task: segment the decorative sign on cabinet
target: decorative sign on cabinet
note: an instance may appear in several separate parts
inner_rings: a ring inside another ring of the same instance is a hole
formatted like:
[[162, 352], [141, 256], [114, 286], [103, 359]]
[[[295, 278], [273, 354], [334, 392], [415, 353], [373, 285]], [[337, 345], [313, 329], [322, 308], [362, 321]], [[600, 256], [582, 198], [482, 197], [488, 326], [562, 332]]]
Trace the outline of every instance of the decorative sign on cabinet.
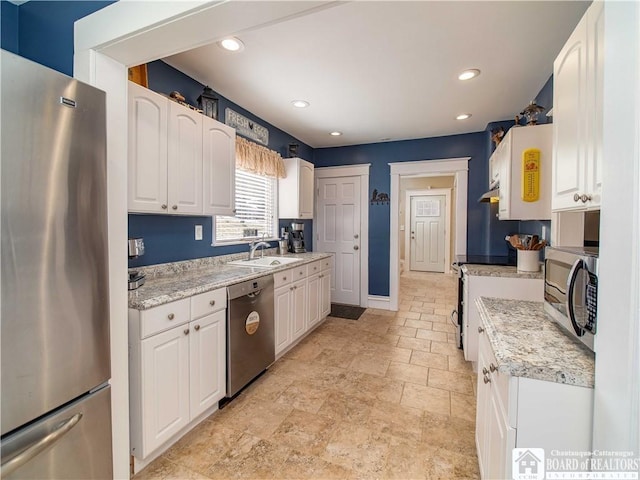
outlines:
[[234, 190], [235, 180], [235, 130], [223, 124], [170, 100], [165, 97], [129, 81], [129, 100], [128, 211], [135, 213], [148, 213], [190, 215], [233, 214], [235, 198]]
[[[545, 220], [551, 218], [551, 167], [552, 126], [548, 124], [531, 126], [513, 127], [509, 130], [490, 158], [490, 171], [491, 180], [499, 179], [499, 220]], [[529, 163], [524, 156], [531, 156], [531, 149], [535, 150], [537, 162], [537, 182], [531, 182], [531, 171], [526, 170]]]
[[604, 47], [604, 2], [593, 2], [567, 41], [554, 62], [553, 180], [552, 211], [599, 209], [601, 202], [602, 174], [603, 92], [604, 69], [603, 65]]
[[314, 179], [314, 168], [313, 164], [299, 158], [288, 158], [284, 160], [287, 177], [279, 179], [279, 217], [286, 219], [313, 219]]

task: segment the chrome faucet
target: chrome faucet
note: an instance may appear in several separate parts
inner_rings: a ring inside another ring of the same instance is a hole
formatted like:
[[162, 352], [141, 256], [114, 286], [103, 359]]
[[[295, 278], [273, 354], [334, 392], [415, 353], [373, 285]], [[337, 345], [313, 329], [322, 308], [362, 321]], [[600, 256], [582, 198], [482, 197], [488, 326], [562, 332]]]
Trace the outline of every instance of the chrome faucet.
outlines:
[[261, 250], [261, 259], [264, 255], [264, 247], [270, 248], [271, 246], [269, 243], [264, 240], [266, 233], [262, 235], [262, 240], [260, 241], [252, 241], [250, 245], [249, 256], [248, 260], [253, 260], [255, 255], [255, 252], [258, 248], [263, 247]]

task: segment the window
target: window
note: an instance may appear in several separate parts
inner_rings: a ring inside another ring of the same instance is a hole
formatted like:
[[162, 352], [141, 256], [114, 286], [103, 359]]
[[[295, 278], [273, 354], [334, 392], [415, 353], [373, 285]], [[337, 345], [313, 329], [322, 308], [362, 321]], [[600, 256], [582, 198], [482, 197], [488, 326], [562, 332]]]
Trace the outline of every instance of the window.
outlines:
[[266, 232], [266, 238], [275, 238], [277, 230], [277, 214], [276, 210], [277, 188], [277, 178], [263, 176], [237, 169], [235, 183], [235, 199], [236, 216], [232, 217], [226, 216], [215, 216], [214, 227], [214, 244], [240, 243], [262, 237]]

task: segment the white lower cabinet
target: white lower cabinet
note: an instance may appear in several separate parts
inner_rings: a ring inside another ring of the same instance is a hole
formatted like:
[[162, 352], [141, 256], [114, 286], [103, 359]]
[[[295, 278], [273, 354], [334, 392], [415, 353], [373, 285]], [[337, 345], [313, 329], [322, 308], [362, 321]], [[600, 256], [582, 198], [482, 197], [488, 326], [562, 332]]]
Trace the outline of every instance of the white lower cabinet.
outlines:
[[130, 392], [130, 421], [131, 453], [143, 468], [146, 459], [151, 459], [189, 430], [205, 412], [216, 410], [218, 401], [226, 395], [225, 363], [226, 359], [226, 289], [220, 289], [142, 311], [129, 309]]
[[322, 260], [303, 266], [275, 273], [274, 278], [275, 349], [276, 356], [284, 352], [299, 340], [306, 333], [315, 326], [330, 313], [330, 262]]
[[476, 443], [481, 479], [501, 479], [512, 478], [512, 448], [543, 448], [548, 455], [551, 451], [589, 451], [591, 447], [593, 389], [565, 384], [511, 376], [497, 371], [497, 362], [486, 334], [482, 333], [479, 340], [476, 427]]

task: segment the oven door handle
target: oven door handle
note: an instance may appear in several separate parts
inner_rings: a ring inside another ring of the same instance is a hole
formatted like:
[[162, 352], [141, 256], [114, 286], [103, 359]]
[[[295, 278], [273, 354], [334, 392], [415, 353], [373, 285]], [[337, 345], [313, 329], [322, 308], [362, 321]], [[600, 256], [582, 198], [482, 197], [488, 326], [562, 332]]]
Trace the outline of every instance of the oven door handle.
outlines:
[[583, 327], [577, 323], [575, 313], [574, 296], [575, 286], [578, 274], [581, 269], [586, 269], [586, 263], [581, 259], [576, 260], [571, 269], [567, 283], [567, 292], [566, 305], [569, 318], [576, 333], [579, 337], [584, 335], [585, 332]]
[[[451, 313], [450, 316], [450, 320], [452, 324], [456, 327], [460, 326], [459, 321], [458, 312], [455, 308]], [[453, 319], [454, 315], [456, 316], [456, 320]]]

